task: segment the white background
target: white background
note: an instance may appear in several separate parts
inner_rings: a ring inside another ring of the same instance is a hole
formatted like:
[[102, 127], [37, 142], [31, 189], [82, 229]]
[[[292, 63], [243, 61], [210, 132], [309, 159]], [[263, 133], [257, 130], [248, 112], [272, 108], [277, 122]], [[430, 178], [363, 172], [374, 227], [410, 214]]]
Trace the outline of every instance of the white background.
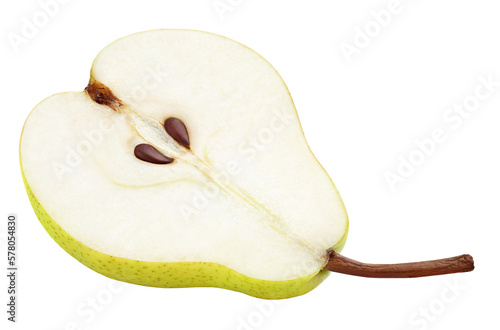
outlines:
[[[0, 281], [1, 329], [301, 329], [472, 329], [482, 324], [489, 329], [498, 328], [498, 241], [499, 201], [500, 87], [496, 87], [457, 128], [442, 118], [450, 108], [473, 98], [481, 76], [500, 83], [500, 7], [495, 1], [400, 1], [398, 10], [382, 28], [371, 14], [391, 7], [390, 1], [276, 1], [222, 0], [233, 9], [220, 16], [211, 1], [70, 1], [59, 5], [56, 13], [18, 48], [8, 40], [14, 35], [23, 37], [22, 26], [44, 11], [37, 0], [3, 1], [0, 9], [1, 35], [2, 154], [1, 215], [1, 264], [6, 267], [5, 225], [7, 213], [19, 214], [19, 323], [6, 322], [6, 277]], [[204, 30], [227, 36], [249, 46], [271, 62], [283, 77], [293, 97], [310, 147], [340, 189], [350, 217], [350, 234], [343, 255], [366, 262], [399, 262], [432, 259], [468, 253], [475, 257], [476, 271], [466, 274], [407, 280], [366, 279], [334, 274], [309, 294], [274, 304], [235, 292], [210, 288], [178, 289], [157, 289], [114, 282], [82, 266], [50, 239], [34, 215], [23, 187], [18, 162], [18, 142], [24, 120], [32, 108], [45, 97], [58, 92], [84, 89], [94, 56], [107, 44], [125, 35], [154, 28], [182, 28]], [[398, 164], [412, 155], [421, 163], [392, 190], [385, 177], [388, 171], [398, 175]], [[433, 129], [442, 129], [448, 138], [421, 160], [415, 141], [431, 138]], [[368, 27], [372, 36], [361, 45], [358, 31]], [[350, 43], [358, 52], [347, 58], [340, 48]]]

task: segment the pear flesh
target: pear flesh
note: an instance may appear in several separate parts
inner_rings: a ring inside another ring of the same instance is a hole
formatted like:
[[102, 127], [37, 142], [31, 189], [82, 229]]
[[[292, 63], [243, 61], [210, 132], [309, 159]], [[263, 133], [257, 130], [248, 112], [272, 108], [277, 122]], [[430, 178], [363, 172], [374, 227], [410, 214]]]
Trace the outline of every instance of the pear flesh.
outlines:
[[[84, 263], [88, 257], [76, 250], [91, 251], [123, 262], [98, 271], [113, 278], [146, 285], [156, 285], [133, 279], [133, 268], [127, 269], [125, 263], [161, 264], [172, 271], [180, 265], [194, 263], [208, 269], [224, 269], [255, 281], [255, 286], [266, 281], [292, 281], [324, 276], [330, 250], [340, 251], [346, 238], [348, 221], [344, 206], [332, 181], [313, 155], [306, 142], [294, 106], [284, 82], [272, 66], [252, 50], [227, 38], [204, 32], [180, 30], [156, 30], [128, 36], [109, 45], [98, 55], [92, 66], [90, 86], [102, 89], [57, 94], [46, 99], [33, 110], [24, 126], [20, 148], [20, 157], [24, 178], [35, 208], [40, 206], [44, 225], [61, 231], [74, 249], [66, 248], [51, 229], [47, 229], [58, 243]], [[238, 283], [208, 283], [189, 283], [184, 285], [220, 286], [264, 297], [284, 297], [305, 293], [320, 282], [301, 290], [271, 294], [250, 292]], [[133, 149], [142, 144], [150, 145], [162, 155], [173, 160], [169, 163], [155, 164], [136, 157]], [[164, 122], [173, 117], [185, 125], [190, 145], [173, 137], [165, 130]], [[155, 286], [183, 286], [168, 281]]]

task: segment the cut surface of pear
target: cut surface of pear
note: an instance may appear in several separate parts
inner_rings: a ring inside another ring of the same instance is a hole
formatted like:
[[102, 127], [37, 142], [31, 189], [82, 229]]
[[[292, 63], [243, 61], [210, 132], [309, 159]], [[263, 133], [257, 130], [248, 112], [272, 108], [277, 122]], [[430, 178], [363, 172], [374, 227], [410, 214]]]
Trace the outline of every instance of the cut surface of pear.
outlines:
[[304, 294], [319, 285], [331, 271], [369, 277], [417, 277], [472, 270], [473, 266], [470, 255], [438, 261], [397, 265], [366, 265], [338, 255], [345, 243], [348, 230], [348, 219], [341, 199], [329, 176], [314, 157], [305, 140], [293, 102], [282, 79], [269, 63], [252, 50], [232, 40], [210, 33], [187, 30], [156, 30], [136, 34], [117, 40], [102, 50], [93, 63], [90, 81], [85, 91], [56, 94], [44, 100], [31, 112], [24, 126], [20, 146], [20, 163], [27, 192], [36, 214], [47, 231], [62, 248], [88, 267], [108, 277], [136, 284], [161, 287], [213, 286], [243, 292], [260, 298], [285, 298]]
[[[111, 91], [121, 105], [99, 104], [86, 91], [57, 94], [43, 101], [31, 113], [24, 126], [20, 148], [21, 165], [27, 185], [47, 216], [70, 237], [89, 249], [109, 256], [142, 262], [166, 264], [168, 268], [177, 263], [203, 263], [207, 267], [222, 266], [246, 277], [262, 281], [291, 281], [301, 279], [324, 278], [326, 274], [319, 274], [329, 259], [326, 251], [333, 248], [341, 250], [349, 223], [342, 202], [331, 180], [311, 152], [303, 135], [295, 109], [285, 84], [271, 65], [250, 49], [232, 40], [209, 33], [179, 30], [158, 30], [131, 35], [107, 46], [95, 59], [91, 73], [91, 84], [99, 84]], [[154, 164], [138, 159], [133, 152], [138, 144], [149, 144], [174, 161], [168, 164]], [[190, 142], [189, 149], [176, 141], [164, 130], [163, 123], [169, 118], [178, 118], [186, 126]]]

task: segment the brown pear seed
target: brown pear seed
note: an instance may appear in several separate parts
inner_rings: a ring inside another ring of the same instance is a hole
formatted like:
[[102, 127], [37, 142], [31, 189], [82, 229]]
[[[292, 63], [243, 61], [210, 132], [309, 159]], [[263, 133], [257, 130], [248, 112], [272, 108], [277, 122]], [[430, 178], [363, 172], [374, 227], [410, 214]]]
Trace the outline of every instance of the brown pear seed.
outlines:
[[138, 144], [134, 149], [134, 155], [139, 159], [150, 163], [157, 164], [167, 164], [171, 163], [175, 160], [171, 158], [164, 155], [151, 145], [147, 144]]
[[164, 125], [165, 129], [170, 136], [176, 141], [183, 146], [190, 149], [190, 142], [188, 133], [186, 127], [183, 122], [179, 119], [174, 117], [170, 117], [165, 121]]

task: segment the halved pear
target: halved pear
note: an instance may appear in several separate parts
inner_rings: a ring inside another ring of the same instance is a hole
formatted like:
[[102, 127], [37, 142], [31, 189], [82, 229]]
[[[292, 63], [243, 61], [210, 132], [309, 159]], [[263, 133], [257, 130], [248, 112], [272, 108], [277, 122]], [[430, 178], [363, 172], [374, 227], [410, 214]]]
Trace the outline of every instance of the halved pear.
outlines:
[[[97, 56], [92, 67], [90, 82], [85, 91], [57, 94], [41, 102], [30, 114], [23, 129], [20, 147], [20, 160], [27, 191], [38, 218], [55, 241], [80, 262], [103, 275], [119, 280], [148, 286], [167, 287], [213, 286], [238, 291], [261, 298], [285, 298], [304, 294], [319, 285], [331, 270], [371, 277], [369, 264], [351, 264], [339, 254], [347, 238], [348, 218], [336, 188], [307, 145], [291, 98], [283, 81], [271, 65], [250, 49], [229, 39], [209, 33], [184, 30], [156, 30], [128, 36], [109, 45]], [[408, 268], [403, 266], [402, 277], [408, 277]]]

